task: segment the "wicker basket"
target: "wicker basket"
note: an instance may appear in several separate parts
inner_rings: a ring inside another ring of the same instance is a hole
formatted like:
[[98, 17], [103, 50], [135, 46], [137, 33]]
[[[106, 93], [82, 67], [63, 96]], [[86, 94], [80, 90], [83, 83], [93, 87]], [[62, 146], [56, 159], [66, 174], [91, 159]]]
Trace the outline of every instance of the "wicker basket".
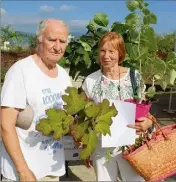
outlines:
[[170, 125], [158, 130], [152, 135], [152, 138], [143, 145], [131, 153], [129, 154], [123, 155], [124, 158], [128, 160], [128, 161], [136, 170], [146, 181], [158, 181], [173, 175], [176, 174], [176, 125]]

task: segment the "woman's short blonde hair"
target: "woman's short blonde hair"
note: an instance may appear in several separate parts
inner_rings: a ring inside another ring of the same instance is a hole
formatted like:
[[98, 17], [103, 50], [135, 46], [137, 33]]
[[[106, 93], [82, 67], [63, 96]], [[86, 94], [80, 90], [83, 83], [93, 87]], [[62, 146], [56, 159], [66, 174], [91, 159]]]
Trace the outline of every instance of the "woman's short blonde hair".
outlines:
[[125, 44], [123, 39], [121, 35], [115, 32], [109, 32], [105, 33], [101, 39], [100, 39], [98, 47], [99, 47], [100, 50], [101, 48], [106, 42], [110, 42], [114, 48], [115, 49], [119, 51], [119, 63], [117, 64], [121, 64], [124, 61], [126, 54]]

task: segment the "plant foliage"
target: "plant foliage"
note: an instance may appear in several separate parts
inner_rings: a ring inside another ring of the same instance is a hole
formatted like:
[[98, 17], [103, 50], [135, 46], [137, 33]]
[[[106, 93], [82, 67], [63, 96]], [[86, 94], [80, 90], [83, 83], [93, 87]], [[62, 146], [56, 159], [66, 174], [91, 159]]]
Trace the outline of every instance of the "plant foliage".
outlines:
[[107, 135], [105, 134], [111, 135], [110, 128], [111, 123], [112, 125], [112, 117], [115, 117], [118, 113], [113, 103], [111, 106], [109, 102], [106, 98], [100, 103], [95, 103], [94, 101], [87, 99], [84, 92], [78, 93], [78, 89], [69, 86], [66, 90], [66, 94], [61, 97], [65, 103], [64, 110], [60, 109], [50, 109], [46, 111], [48, 117], [40, 119], [39, 123], [36, 125], [36, 129], [42, 133], [42, 134], [47, 136], [51, 136], [55, 139], [60, 139], [64, 135], [68, 134], [68, 133], [72, 135], [75, 141], [80, 143], [83, 145], [83, 149], [81, 150], [80, 159], [87, 159], [94, 150], [97, 144], [99, 135]]
[[143, 78], [146, 83], [150, 82], [154, 79], [165, 89], [168, 84], [175, 83], [173, 80], [175, 76], [175, 64], [176, 56], [173, 51], [169, 53], [173, 55], [171, 59], [168, 55], [168, 60], [166, 61], [158, 57], [157, 53], [158, 49], [158, 40], [154, 31], [152, 25], [157, 23], [157, 18], [155, 14], [149, 10], [149, 4], [142, 0], [129, 0], [131, 1], [126, 1], [126, 5], [130, 13], [124, 18], [124, 22], [116, 21], [109, 25], [109, 19], [107, 15], [103, 13], [97, 13], [89, 23], [86, 27], [88, 32], [84, 35], [83, 35], [78, 39], [73, 39], [70, 43], [66, 51], [64, 59], [68, 61], [65, 62], [70, 65], [70, 74], [74, 80], [81, 76], [86, 76], [99, 69], [98, 52], [98, 43], [103, 34], [110, 31], [120, 33], [124, 39], [127, 53], [123, 65], [129, 67], [133, 67], [140, 71]]

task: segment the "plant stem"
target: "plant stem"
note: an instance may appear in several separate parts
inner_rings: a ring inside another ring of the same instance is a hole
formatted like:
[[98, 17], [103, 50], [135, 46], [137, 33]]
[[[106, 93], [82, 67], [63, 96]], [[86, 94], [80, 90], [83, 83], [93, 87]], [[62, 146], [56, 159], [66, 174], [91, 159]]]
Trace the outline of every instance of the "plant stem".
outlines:
[[[140, 44], [141, 38], [140, 40], [141, 32], [141, 26], [142, 28], [141, 20], [142, 14], [141, 13], [141, 9], [138, 14], [139, 20], [139, 34], [138, 49], [138, 53], [140, 56], [140, 45], [141, 43]], [[142, 72], [141, 74], [142, 70], [141, 71], [142, 67], [141, 69], [142, 62], [141, 64], [141, 57], [139, 60], [140, 65], [139, 66], [140, 80], [140, 93], [141, 97], [139, 101], [140, 104], [142, 101]]]
[[176, 91], [169, 92], [159, 91], [160, 92], [156, 92], [155, 95], [166, 94], [171, 94], [169, 93], [176, 94]]

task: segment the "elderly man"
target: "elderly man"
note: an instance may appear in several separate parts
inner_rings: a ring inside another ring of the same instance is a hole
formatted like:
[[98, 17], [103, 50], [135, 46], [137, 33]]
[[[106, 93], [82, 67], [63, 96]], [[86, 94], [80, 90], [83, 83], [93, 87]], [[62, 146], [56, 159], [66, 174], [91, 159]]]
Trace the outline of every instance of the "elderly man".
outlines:
[[[1, 120], [2, 124], [1, 127], [3, 144], [1, 154], [1, 170], [3, 177], [10, 180], [35, 181], [47, 176], [53, 176], [57, 177], [65, 174], [65, 166], [64, 151], [62, 141], [61, 139], [56, 141], [49, 137], [43, 136], [35, 130], [35, 127], [40, 118], [46, 117], [45, 110], [55, 107], [62, 108], [63, 103], [61, 97], [67, 87], [71, 85], [70, 77], [64, 69], [57, 64], [57, 63], [63, 56], [67, 46], [68, 32], [67, 26], [62, 21], [55, 19], [42, 20], [37, 31], [37, 50], [36, 54], [27, 57], [15, 63], [9, 70], [6, 75], [5, 82], [2, 89], [1, 98]], [[31, 106], [34, 112], [34, 118], [29, 130], [24, 130], [20, 128], [16, 128], [16, 121], [20, 110], [25, 109], [27, 105]]]

